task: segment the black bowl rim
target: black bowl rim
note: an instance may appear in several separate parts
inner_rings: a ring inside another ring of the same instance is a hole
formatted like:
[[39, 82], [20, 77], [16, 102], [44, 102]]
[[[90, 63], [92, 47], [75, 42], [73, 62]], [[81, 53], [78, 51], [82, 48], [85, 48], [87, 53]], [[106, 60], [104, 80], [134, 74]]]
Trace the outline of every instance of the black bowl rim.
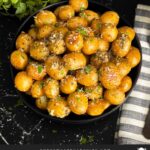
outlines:
[[[47, 115], [35, 109], [26, 101], [22, 95], [22, 92], [21, 92], [16, 89], [16, 91], [26, 105], [32, 110], [41, 116], [52, 120], [56, 122], [62, 123], [73, 124], [82, 124], [91, 123], [91, 122], [99, 120], [104, 118], [115, 112], [117, 110], [124, 104], [130, 95], [137, 82], [138, 79], [141, 71], [142, 61], [142, 50], [140, 42], [138, 37], [136, 33], [135, 38], [135, 39], [137, 43], [140, 50], [141, 58], [141, 60], [139, 64], [139, 70], [138, 70], [136, 78], [134, 84], [133, 83], [132, 87], [126, 96], [126, 97], [123, 103], [117, 106], [108, 112], [105, 113], [99, 116], [94, 117], [89, 119], [81, 120], [68, 120], [64, 118], [63, 119], [54, 117], [49, 115]], [[51, 7], [59, 5], [65, 4], [69, 1], [64, 0], [57, 3], [51, 4], [47, 6], [44, 8], [40, 9], [25, 19], [25, 20], [21, 25], [18, 30], [16, 34], [15, 40], [14, 40], [12, 48], [13, 50], [14, 44], [15, 42], [17, 37], [22, 30], [22, 29], [29, 20], [39, 12], [42, 10], [45, 10]], [[89, 2], [100, 6], [105, 8], [111, 11], [113, 11], [113, 9], [100, 3], [95, 1], [89, 0]], [[121, 16], [120, 15], [120, 19], [122, 19], [125, 23], [126, 25], [131, 27], [131, 24], [125, 19]], [[10, 63], [10, 67], [12, 79], [14, 79], [13, 69]]]

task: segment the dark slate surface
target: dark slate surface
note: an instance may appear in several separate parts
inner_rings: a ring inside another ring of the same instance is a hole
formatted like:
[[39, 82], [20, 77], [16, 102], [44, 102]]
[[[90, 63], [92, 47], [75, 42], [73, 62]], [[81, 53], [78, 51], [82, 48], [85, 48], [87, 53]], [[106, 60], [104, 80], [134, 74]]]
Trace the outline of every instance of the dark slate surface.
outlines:
[[[9, 53], [12, 51], [11, 48], [16, 32], [21, 23], [22, 22], [14, 18], [8, 17], [0, 15], [0, 144], [8, 145], [13, 144], [17, 145], [20, 144], [39, 144], [64, 145], [79, 145], [81, 144], [80, 140], [83, 135], [87, 139], [91, 136], [93, 140], [86, 145], [94, 146], [102, 144], [113, 144], [117, 117], [118, 117], [118, 110], [114, 113], [106, 118], [90, 124], [82, 125], [69, 125], [52, 122], [53, 121], [42, 118], [24, 105], [15, 91], [11, 77], [9, 65]], [[107, 6], [111, 7], [122, 15], [133, 25], [134, 16], [135, 10], [137, 3], [142, 3], [149, 4], [148, 0], [132, 0], [130, 5], [129, 1], [123, 0], [122, 1], [118, 0], [98, 0], [102, 3]]]

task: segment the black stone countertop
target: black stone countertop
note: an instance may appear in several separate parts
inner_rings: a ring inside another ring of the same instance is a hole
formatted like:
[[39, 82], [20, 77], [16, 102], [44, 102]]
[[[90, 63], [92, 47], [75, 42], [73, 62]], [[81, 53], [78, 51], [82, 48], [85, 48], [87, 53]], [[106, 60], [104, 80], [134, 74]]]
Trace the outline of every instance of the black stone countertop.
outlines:
[[[114, 144], [114, 136], [117, 118], [118, 116], [118, 111], [114, 112], [113, 114], [102, 120], [88, 124], [82, 125], [69, 125], [56, 123], [46, 119], [42, 118], [24, 105], [16, 93], [14, 89], [13, 84], [11, 77], [9, 65], [9, 58], [8, 54], [10, 53], [11, 49], [12, 41], [14, 40], [15, 34], [17, 30], [21, 23], [18, 19], [4, 16], [0, 15], [0, 144], [8, 145], [13, 144], [17, 145], [20, 144], [45, 144], [65, 146], [78, 145], [82, 144], [84, 138], [91, 142], [86, 145], [97, 146], [103, 144]], [[99, 0], [99, 2], [116, 10], [119, 14], [123, 16], [133, 25], [136, 5], [139, 3], [149, 4], [150, 0], [133, 0], [129, 1], [125, 0]]]

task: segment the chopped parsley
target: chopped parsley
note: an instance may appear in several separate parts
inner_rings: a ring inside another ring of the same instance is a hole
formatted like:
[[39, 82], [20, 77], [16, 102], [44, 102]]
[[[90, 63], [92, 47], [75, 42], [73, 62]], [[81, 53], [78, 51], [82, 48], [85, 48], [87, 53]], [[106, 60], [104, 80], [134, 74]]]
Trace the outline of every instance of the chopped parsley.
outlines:
[[86, 137], [82, 135], [79, 141], [81, 145], [82, 144], [87, 144], [87, 138]]
[[89, 74], [90, 73], [92, 68], [91, 67], [90, 65], [89, 65], [85, 67], [85, 70], [84, 68], [85, 73]]
[[80, 11], [82, 11], [86, 9], [84, 6], [81, 6], [80, 9]]
[[88, 34], [86, 30], [82, 27], [78, 27], [80, 28], [77, 28], [77, 32], [78, 32], [84, 36], [88, 36]]
[[94, 136], [93, 135], [89, 136], [87, 136], [87, 137], [82, 135], [79, 141], [81, 145], [90, 143], [94, 142]]
[[38, 68], [38, 73], [40, 74], [43, 70], [43, 66], [41, 65], [39, 65]]

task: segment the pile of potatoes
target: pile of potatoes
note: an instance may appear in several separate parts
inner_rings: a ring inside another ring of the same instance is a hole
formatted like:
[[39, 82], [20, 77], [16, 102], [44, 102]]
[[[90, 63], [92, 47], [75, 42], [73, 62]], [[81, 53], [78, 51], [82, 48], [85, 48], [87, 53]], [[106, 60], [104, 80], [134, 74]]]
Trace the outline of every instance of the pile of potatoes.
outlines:
[[49, 115], [61, 118], [68, 116], [71, 112], [77, 115], [84, 115], [97, 116], [102, 114], [106, 109], [112, 105], [120, 105], [125, 99], [125, 93], [129, 91], [132, 86], [132, 80], [128, 75], [132, 68], [139, 64], [141, 57], [139, 49], [132, 46], [132, 41], [135, 36], [135, 32], [131, 27], [125, 26], [117, 28], [119, 21], [119, 15], [113, 11], [108, 11], [101, 14], [88, 9], [88, 0], [69, 0], [69, 4], [59, 7], [53, 12], [47, 10], [43, 10], [38, 13], [34, 17], [35, 24], [26, 32], [22, 31], [16, 40], [16, 50], [11, 53], [10, 60], [12, 65], [15, 69], [20, 70], [15, 77], [14, 83], [16, 88], [20, 91], [30, 95], [35, 99], [36, 106], [40, 109], [48, 111]]

